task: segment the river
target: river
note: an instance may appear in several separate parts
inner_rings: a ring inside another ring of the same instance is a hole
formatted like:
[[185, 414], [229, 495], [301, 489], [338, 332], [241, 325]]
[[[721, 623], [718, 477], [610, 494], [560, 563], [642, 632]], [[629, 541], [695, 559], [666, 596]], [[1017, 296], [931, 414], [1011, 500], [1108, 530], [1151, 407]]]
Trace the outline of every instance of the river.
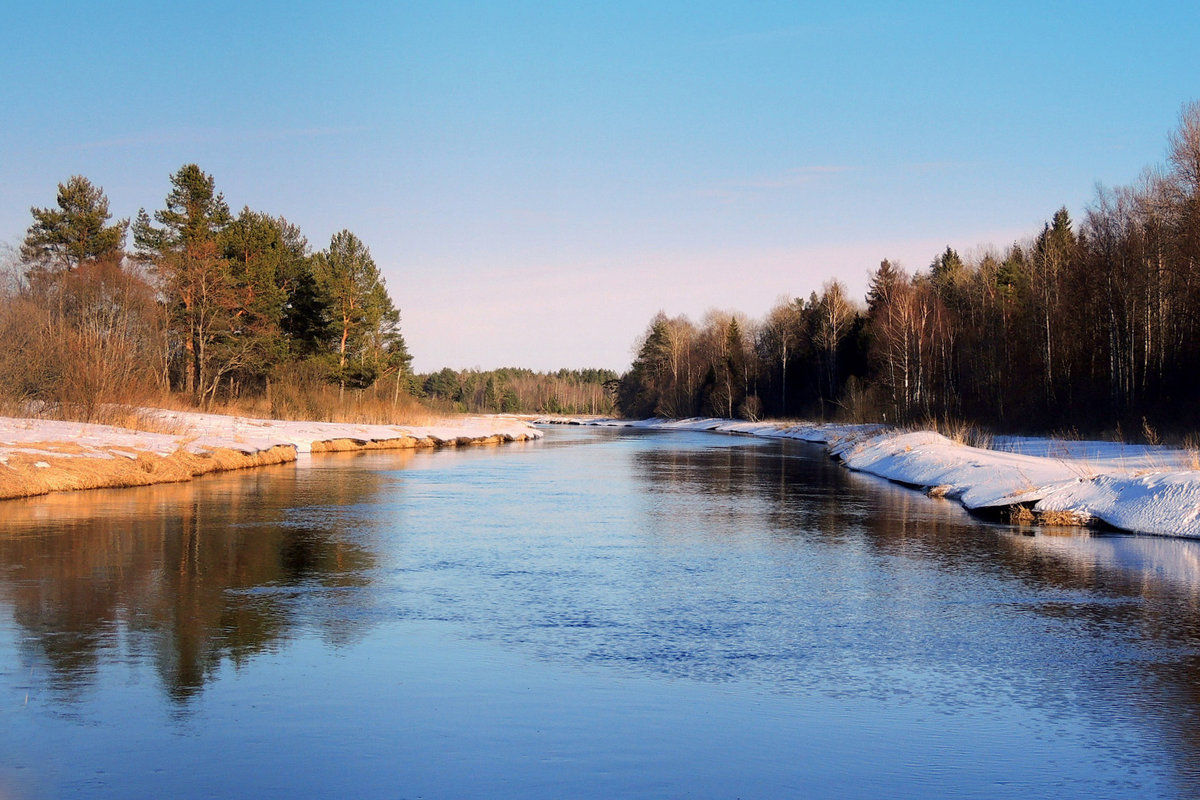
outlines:
[[691, 798], [1128, 798], [1200, 797], [1200, 542], [1063, 530], [1036, 532], [972, 519], [958, 505], [840, 468], [813, 445], [721, 435], [554, 427], [541, 442], [423, 453], [401, 451], [317, 456], [297, 464], [209, 477], [182, 485], [73, 493], [4, 503], [0, 510], [0, 798], [100, 797]]

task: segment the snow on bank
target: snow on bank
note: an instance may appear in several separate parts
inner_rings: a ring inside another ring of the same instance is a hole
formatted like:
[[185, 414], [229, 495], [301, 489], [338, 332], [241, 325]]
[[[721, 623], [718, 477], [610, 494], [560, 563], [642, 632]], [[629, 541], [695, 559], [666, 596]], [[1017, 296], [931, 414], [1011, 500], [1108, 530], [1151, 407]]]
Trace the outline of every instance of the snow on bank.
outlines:
[[[153, 409], [144, 411], [144, 416], [166, 427], [183, 429], [191, 439], [187, 447], [206, 449], [221, 447], [239, 449], [244, 447], [259, 450], [278, 445], [293, 446], [299, 454], [374, 445], [398, 447], [440, 447], [470, 444], [518, 441], [542, 437], [542, 433], [524, 421], [508, 416], [473, 416], [450, 419], [433, 426], [381, 425], [303, 421], [271, 420]], [[349, 446], [329, 446], [347, 442]]]
[[971, 510], [1012, 509], [1045, 520], [1099, 521], [1130, 532], [1200, 538], [1200, 474], [1194, 453], [1162, 447], [1018, 437], [999, 437], [986, 449], [961, 444], [932, 431], [903, 432], [876, 425], [754, 423], [713, 419], [623, 421], [606, 419], [545, 419], [540, 421], [658, 429], [709, 431], [801, 440], [822, 444], [848, 467], [954, 499]]
[[36, 495], [59, 490], [140, 485], [186, 480], [208, 472], [294, 461], [298, 454], [337, 450], [426, 448], [519, 441], [540, 438], [542, 433], [523, 421], [508, 417], [462, 417], [431, 426], [401, 426], [269, 420], [143, 408], [138, 414], [140, 424], [168, 432], [149, 432], [113, 426], [51, 420], [0, 417], [0, 498]]

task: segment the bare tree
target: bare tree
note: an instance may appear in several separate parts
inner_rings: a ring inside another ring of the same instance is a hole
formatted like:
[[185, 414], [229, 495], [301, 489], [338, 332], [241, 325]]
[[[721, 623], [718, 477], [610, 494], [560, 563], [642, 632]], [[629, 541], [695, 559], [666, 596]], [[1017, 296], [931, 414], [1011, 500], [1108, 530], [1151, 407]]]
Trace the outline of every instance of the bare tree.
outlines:
[[840, 383], [838, 365], [838, 350], [856, 314], [857, 309], [846, 294], [844, 285], [838, 279], [824, 283], [818, 307], [818, 322], [816, 330], [816, 344], [823, 353], [826, 391], [821, 391], [821, 410], [824, 417], [826, 399], [835, 400]]

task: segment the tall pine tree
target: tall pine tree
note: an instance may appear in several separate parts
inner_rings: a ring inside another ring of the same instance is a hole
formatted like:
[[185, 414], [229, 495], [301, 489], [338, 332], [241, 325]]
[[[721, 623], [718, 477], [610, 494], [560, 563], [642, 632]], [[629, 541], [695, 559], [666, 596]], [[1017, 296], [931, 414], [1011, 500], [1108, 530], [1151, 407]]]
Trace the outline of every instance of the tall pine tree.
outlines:
[[123, 249], [129, 220], [121, 220], [111, 226], [108, 200], [103, 191], [86, 178], [77, 175], [58, 185], [57, 208], [30, 208], [35, 222], [28, 230], [20, 249], [21, 259], [28, 272], [58, 272], [75, 268], [84, 261], [119, 256]]

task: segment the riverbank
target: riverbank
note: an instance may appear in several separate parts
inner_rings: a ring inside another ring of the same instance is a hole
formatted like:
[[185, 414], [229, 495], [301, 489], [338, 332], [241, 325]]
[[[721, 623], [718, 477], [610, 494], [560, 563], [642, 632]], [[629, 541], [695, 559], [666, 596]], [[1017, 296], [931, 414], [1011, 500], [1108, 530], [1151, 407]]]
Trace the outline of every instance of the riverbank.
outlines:
[[540, 438], [542, 434], [523, 420], [499, 416], [454, 418], [432, 426], [400, 426], [270, 420], [143, 408], [137, 414], [140, 429], [43, 419], [0, 417], [0, 499], [31, 496], [66, 490], [125, 487], [184, 481], [207, 473], [291, 462], [303, 454], [335, 451], [436, 448], [511, 442]]
[[848, 467], [957, 501], [973, 513], [1044, 525], [1104, 525], [1130, 532], [1200, 539], [1200, 457], [1197, 452], [1157, 446], [1030, 437], [996, 437], [988, 447], [973, 447], [930, 431], [902, 431], [874, 425], [759, 423], [712, 419], [630, 421], [578, 418], [541, 418], [540, 422], [706, 431], [801, 440], [820, 444]]

